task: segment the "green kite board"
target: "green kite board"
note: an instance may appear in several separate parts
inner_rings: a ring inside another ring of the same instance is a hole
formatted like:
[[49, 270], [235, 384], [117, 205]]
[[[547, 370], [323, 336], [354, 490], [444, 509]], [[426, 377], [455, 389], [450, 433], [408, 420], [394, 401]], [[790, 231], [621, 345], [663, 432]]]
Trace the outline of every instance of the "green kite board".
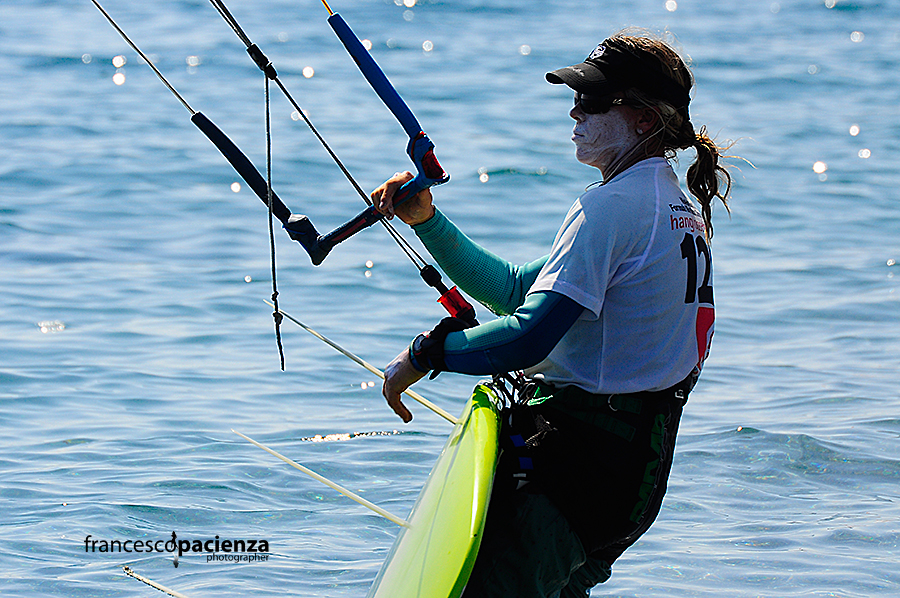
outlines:
[[496, 398], [492, 389], [480, 384], [474, 389], [472, 397], [451, 433], [408, 518], [409, 527], [402, 528], [368, 594], [369, 598], [457, 598], [463, 591], [473, 567], [480, 543], [498, 455], [499, 416], [492, 400]]

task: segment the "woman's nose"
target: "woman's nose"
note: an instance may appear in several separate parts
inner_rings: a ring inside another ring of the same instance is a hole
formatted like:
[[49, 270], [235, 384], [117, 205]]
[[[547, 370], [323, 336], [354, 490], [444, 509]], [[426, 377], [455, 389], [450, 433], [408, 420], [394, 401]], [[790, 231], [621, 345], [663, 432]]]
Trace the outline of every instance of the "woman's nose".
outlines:
[[584, 114], [579, 104], [575, 104], [569, 112], [569, 116], [573, 119], [580, 122], [583, 118]]

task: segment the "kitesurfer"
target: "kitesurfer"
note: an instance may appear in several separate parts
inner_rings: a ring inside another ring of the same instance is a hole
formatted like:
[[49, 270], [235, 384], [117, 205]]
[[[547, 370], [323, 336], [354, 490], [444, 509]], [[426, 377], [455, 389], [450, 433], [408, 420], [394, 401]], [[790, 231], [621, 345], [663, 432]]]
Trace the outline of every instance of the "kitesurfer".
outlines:
[[[399, 172], [371, 194], [378, 211], [409, 223], [443, 270], [458, 286], [501, 317], [470, 329], [450, 317], [415, 341], [387, 366], [383, 392], [390, 406], [406, 422], [413, 417], [400, 400], [400, 393], [432, 370], [481, 375], [521, 370], [533, 381], [527, 403], [504, 422], [505, 448], [494, 486], [483, 542], [464, 597], [582, 597], [610, 576], [612, 563], [647, 530], [659, 512], [672, 461], [676, 433], [684, 404], [708, 353], [714, 319], [710, 244], [712, 202], [718, 197], [726, 207], [732, 180], [719, 160], [721, 148], [690, 120], [689, 107], [693, 76], [671, 45], [649, 34], [623, 31], [601, 42], [582, 63], [547, 73], [549, 83], [565, 84], [575, 92], [573, 141], [577, 161], [600, 169], [603, 183], [589, 187], [570, 209], [547, 256], [516, 267], [470, 241], [433, 204], [430, 190], [394, 208], [392, 195], [412, 174]], [[686, 180], [692, 201], [683, 194], [669, 160], [688, 147], [697, 151]]]

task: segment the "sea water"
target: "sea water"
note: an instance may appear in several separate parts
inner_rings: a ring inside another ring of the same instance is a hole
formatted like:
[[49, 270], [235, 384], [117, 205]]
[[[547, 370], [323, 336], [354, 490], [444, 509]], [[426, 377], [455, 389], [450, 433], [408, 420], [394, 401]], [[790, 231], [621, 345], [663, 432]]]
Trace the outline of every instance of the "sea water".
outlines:
[[[190, 121], [190, 115], [87, 0], [4, 0], [0, 6], [0, 592], [4, 596], [155, 596], [158, 592], [123, 574], [123, 565], [187, 596], [362, 596], [396, 536], [397, 527], [245, 442], [232, 428], [265, 443], [401, 516], [407, 515], [451, 426], [416, 404], [412, 424], [403, 425], [384, 405], [378, 379], [288, 321], [281, 326], [286, 368], [281, 372], [270, 307], [272, 283], [266, 209]], [[337, 0], [331, 4], [363, 39], [428, 132], [452, 181], [435, 191], [436, 203], [477, 242], [518, 264], [545, 254], [570, 204], [600, 174], [573, 159], [569, 90], [545, 83], [544, 72], [581, 61], [601, 39], [629, 25], [672, 34], [696, 76], [691, 115], [722, 143], [734, 140], [732, 216], [718, 205], [714, 213], [717, 331], [705, 372], [686, 409], [669, 490], [656, 525], [616, 563], [612, 579], [592, 592], [593, 597], [883, 597], [900, 595], [900, 177], [900, 4], [885, 0], [695, 1]], [[317, 0], [232, 1], [227, 5], [250, 39], [268, 54], [287, 89], [367, 191], [410, 164], [404, 154], [407, 137], [368, 86], [326, 23], [327, 12]], [[319, 268], [276, 227], [278, 298], [282, 309], [380, 367], [443, 316], [432, 292], [379, 226], [339, 246]], [[104, 1], [105, 7], [192, 107], [214, 120], [264, 171], [266, 159], [264, 78], [224, 20], [202, 0]], [[334, 228], [364, 205], [275, 85], [271, 86], [272, 186], [294, 212], [308, 214], [320, 231]], [[265, 562], [207, 562], [209, 553], [188, 550], [176, 561], [164, 547], [174, 532], [178, 540], [267, 542]], [[416, 388], [449, 412], [459, 413], [476, 378], [445, 374]], [[683, 176], [691, 157], [686, 153], [676, 167]]]

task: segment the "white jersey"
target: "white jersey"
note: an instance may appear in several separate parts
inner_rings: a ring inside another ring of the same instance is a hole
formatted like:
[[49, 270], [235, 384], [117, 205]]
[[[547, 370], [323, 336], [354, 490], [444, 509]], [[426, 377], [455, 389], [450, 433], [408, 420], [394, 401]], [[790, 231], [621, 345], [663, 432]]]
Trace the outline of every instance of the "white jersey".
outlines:
[[680, 190], [676, 174], [664, 158], [652, 158], [637, 163], [606, 184], [586, 191], [572, 206], [554, 242], [550, 256], [529, 292], [552, 291], [565, 295], [585, 307], [585, 311], [547, 357], [525, 373], [557, 386], [574, 385], [592, 393], [627, 393], [668, 389], [684, 379], [706, 359], [714, 325], [711, 254], [705, 238], [705, 225], [698, 210]]

